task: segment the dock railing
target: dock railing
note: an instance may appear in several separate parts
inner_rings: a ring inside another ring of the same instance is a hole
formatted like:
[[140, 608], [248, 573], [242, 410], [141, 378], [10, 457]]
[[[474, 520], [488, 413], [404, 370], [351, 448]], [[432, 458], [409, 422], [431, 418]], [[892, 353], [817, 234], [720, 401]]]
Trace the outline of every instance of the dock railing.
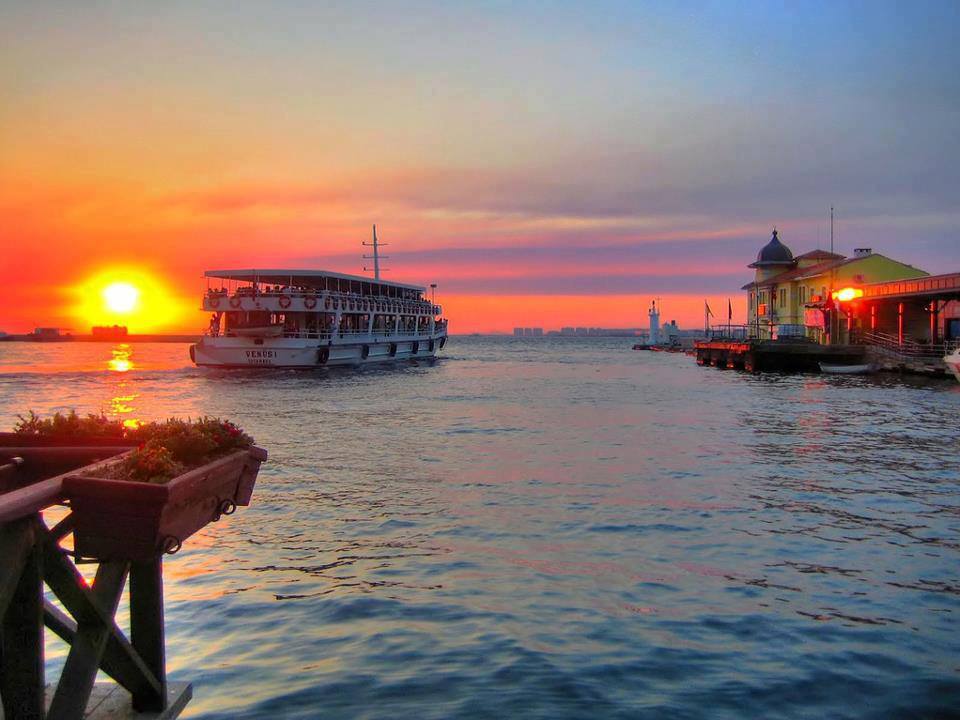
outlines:
[[901, 356], [905, 358], [920, 359], [932, 359], [939, 360], [954, 350], [958, 345], [958, 340], [953, 340], [937, 343], [931, 343], [906, 336], [901, 340], [898, 336], [884, 333], [867, 331], [859, 333], [856, 337], [863, 344], [878, 348], [883, 351]]
[[746, 340], [753, 337], [753, 326], [745, 325], [724, 324], [712, 326], [708, 329], [708, 338], [711, 340]]

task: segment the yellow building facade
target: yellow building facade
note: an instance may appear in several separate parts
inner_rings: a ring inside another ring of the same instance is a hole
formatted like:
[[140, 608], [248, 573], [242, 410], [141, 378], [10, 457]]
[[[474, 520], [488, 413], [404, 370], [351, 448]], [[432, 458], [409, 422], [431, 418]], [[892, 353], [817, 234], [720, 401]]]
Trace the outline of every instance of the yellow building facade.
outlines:
[[759, 252], [756, 260], [748, 266], [756, 271], [754, 281], [742, 287], [747, 294], [747, 321], [752, 336], [764, 339], [788, 337], [807, 337], [823, 343], [846, 342], [847, 326], [841, 304], [834, 301], [832, 294], [845, 288], [858, 287], [870, 283], [919, 277], [929, 275], [924, 271], [874, 252], [869, 248], [857, 248], [851, 258], [822, 250], [815, 250], [796, 256], [781, 241], [775, 228], [771, 240]]

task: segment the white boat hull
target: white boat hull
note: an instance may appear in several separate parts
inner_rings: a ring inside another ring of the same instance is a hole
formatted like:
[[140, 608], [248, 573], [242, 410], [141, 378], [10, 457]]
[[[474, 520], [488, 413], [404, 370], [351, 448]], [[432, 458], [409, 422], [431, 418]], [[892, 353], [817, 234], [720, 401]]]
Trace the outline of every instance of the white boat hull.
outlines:
[[372, 363], [432, 358], [446, 342], [446, 335], [432, 337], [387, 339], [379, 338], [351, 341], [308, 340], [295, 338], [264, 338], [257, 341], [250, 338], [234, 337], [205, 337], [190, 348], [191, 359], [200, 367], [239, 368], [254, 367], [293, 368], [310, 368], [334, 366], [353, 366]]
[[958, 381], [960, 381], [960, 348], [952, 353], [944, 357], [944, 362], [949, 370], [950, 370]]

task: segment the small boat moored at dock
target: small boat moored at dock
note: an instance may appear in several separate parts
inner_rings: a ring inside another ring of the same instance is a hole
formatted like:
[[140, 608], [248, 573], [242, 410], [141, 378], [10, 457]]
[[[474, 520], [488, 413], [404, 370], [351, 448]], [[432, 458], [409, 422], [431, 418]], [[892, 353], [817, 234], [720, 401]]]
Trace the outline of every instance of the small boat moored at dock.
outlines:
[[847, 375], [852, 374], [857, 375], [870, 374], [876, 371], [876, 366], [872, 364], [832, 364], [820, 362], [819, 365], [822, 372], [828, 374], [843, 374]]

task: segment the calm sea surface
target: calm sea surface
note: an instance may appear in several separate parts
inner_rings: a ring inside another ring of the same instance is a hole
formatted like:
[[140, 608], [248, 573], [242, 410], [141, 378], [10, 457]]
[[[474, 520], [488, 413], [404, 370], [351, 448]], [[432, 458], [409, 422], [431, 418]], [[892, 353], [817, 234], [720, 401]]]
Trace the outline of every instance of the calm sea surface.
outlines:
[[[171, 676], [195, 683], [187, 716], [198, 718], [534, 718], [945, 717], [960, 710], [960, 384], [909, 379], [758, 375], [699, 368], [687, 356], [631, 352], [629, 339], [577, 340], [453, 337], [440, 361], [374, 369], [306, 372], [210, 371], [191, 367], [185, 345], [0, 344], [0, 425], [9, 427], [19, 412], [74, 409], [140, 419], [209, 414], [235, 419], [270, 451], [250, 507], [205, 529], [165, 562], [168, 654]], [[62, 664], [63, 648], [50, 641], [50, 673]]]

